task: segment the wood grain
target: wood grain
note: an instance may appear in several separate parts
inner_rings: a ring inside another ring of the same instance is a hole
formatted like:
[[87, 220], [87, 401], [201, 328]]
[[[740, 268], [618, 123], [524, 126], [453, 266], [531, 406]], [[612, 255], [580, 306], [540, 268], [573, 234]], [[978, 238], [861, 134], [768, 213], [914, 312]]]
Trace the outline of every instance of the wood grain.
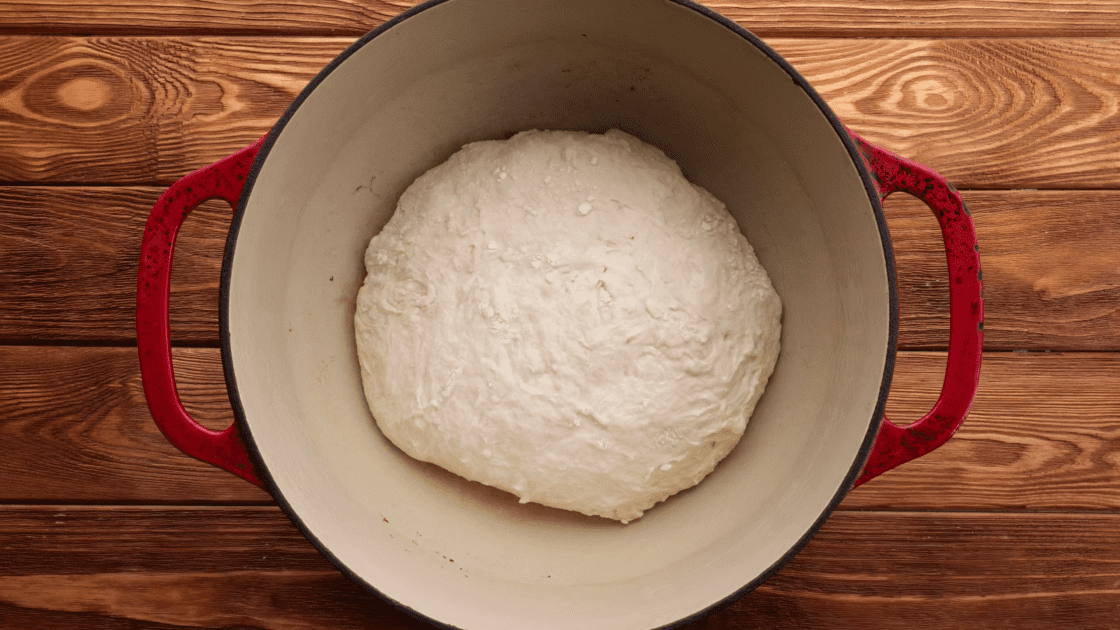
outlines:
[[[1112, 353], [989, 353], [985, 358], [980, 389], [970, 416], [958, 434], [939, 450], [884, 475], [854, 491], [842, 504], [845, 509], [918, 510], [1119, 511], [1120, 503], [1120, 403], [1112, 393], [1120, 390], [1120, 357]], [[6, 455], [0, 462], [0, 502], [113, 503], [152, 504], [270, 502], [270, 497], [238, 478], [184, 456], [170, 446], [151, 421], [143, 394], [134, 348], [0, 347], [0, 435]], [[187, 409], [211, 428], [223, 428], [233, 422], [217, 350], [183, 348], [175, 353], [177, 380]], [[946, 359], [940, 353], [901, 353], [888, 404], [888, 415], [906, 425], [927, 412], [937, 398]]]
[[[153, 509], [109, 507], [16, 506], [0, 509], [0, 614], [11, 628], [135, 627], [342, 628], [421, 628], [425, 627], [365, 592], [331, 567], [276, 508]], [[1077, 609], [1078, 628], [1106, 628], [1115, 620], [1120, 592], [1120, 515], [1036, 515], [840, 512], [833, 515], [810, 544], [778, 575], [744, 599], [691, 628], [926, 628], [993, 627], [994, 620], [1024, 630], [1062, 627], [1063, 611]]]
[[937, 170], [960, 188], [1020, 189], [1025, 188], [1117, 188], [1120, 180], [1120, 80], [1120, 42], [1113, 40], [916, 40], [912, 41], [810, 40], [773, 40], [769, 42], [811, 82], [843, 121], [868, 140]]
[[0, 549], [5, 550], [0, 565], [0, 618], [21, 628], [87, 628], [99, 623], [140, 628], [202, 627], [273, 628], [427, 628], [388, 606], [336, 571], [276, 508], [180, 509], [164, 510], [145, 508], [62, 507], [0, 509]]
[[[29, 502], [80, 503], [99, 502], [160, 504], [179, 503], [272, 503], [271, 496], [256, 487], [214, 467], [183, 455], [159, 432], [147, 408], [135, 348], [71, 347], [4, 347], [0, 349], [0, 467], [0, 502]], [[173, 355], [179, 391], [188, 412], [209, 428], [220, 429], [232, 424], [232, 413], [226, 393], [219, 352], [209, 349], [178, 349]]]
[[[1120, 405], [1115, 394], [1120, 388], [1120, 355], [1113, 353], [986, 353], [982, 367], [980, 385], [970, 414], [960, 431], [950, 441], [932, 453], [889, 472], [853, 491], [842, 503], [844, 509], [1053, 511], [1074, 510], [1120, 511]], [[886, 413], [900, 424], [910, 424], [932, 408], [940, 390], [946, 360], [940, 353], [901, 353], [896, 367]]]
[[[774, 39], [769, 42], [801, 71], [847, 124], [870, 140], [941, 171], [959, 188], [1012, 189], [1116, 189], [1120, 182], [1120, 41], [1107, 39], [913, 39]], [[166, 183], [245, 146], [267, 131], [309, 79], [353, 40], [345, 38], [168, 37], [164, 38], [0, 37], [0, 167], [0, 181], [137, 184]]]
[[[997, 1], [989, 0], [901, 0], [853, 3], [774, 0], [754, 0], [747, 2], [708, 0], [703, 3], [762, 36], [927, 37], [1108, 37], [1120, 34], [1120, 7], [1108, 0], [1050, 2], [1042, 0]], [[361, 35], [415, 4], [416, 0], [299, 0], [280, 3], [264, 0], [237, 2], [233, 0], [178, 0], [157, 5], [136, 0], [114, 0], [102, 3], [49, 0], [27, 0], [0, 5], [0, 34], [190, 34], [201, 33], [291, 35]]]
[[[0, 340], [9, 343], [76, 341], [110, 343], [135, 343], [136, 283], [143, 226], [162, 189], [136, 188], [0, 187], [0, 270], [0, 291], [6, 305], [0, 312]], [[218, 292], [222, 257], [232, 213], [229, 205], [217, 200], [200, 205], [188, 218], [180, 233], [173, 260], [170, 322], [174, 343], [216, 345], [218, 337]]]
[[[964, 191], [978, 229], [985, 283], [986, 347], [990, 350], [1120, 350], [1120, 248], [1120, 191]], [[142, 226], [161, 189], [141, 187], [0, 187], [0, 270], [0, 295], [6, 296], [0, 315], [0, 343], [20, 344], [38, 340], [110, 344], [135, 343], [135, 282]], [[896, 195], [885, 204], [896, 257], [901, 312], [900, 345], [906, 349], [942, 349], [948, 346], [948, 281], [939, 231], [931, 213], [910, 196]], [[185, 224], [177, 246], [172, 275], [171, 327], [174, 343], [217, 346], [217, 315], [218, 283], [231, 210], [223, 203], [211, 202], [192, 213]]]
[[[1093, 191], [1021, 191], [966, 191], [961, 194], [971, 210], [977, 230], [984, 284], [986, 350], [1044, 350], [1115, 351], [1120, 349], [1120, 193]], [[892, 195], [884, 204], [896, 260], [900, 307], [900, 347], [911, 349], [940, 349], [948, 347], [948, 283], [942, 242], [936, 221], [920, 202], [907, 195]]]
[[708, 623], [708, 630], [751, 628], [849, 628], [853, 630], [935, 628], [1053, 628], [1070, 627], [1100, 629], [1112, 628], [1120, 608], [1120, 585], [1117, 581], [1120, 554], [1115, 528], [1119, 515], [1039, 515], [923, 513], [897, 514], [840, 512], [833, 515], [808, 547], [754, 595]]
[[248, 145], [266, 133], [311, 78], [352, 40], [308, 38], [281, 41], [250, 38], [85, 38], [0, 37], [0, 162], [0, 180], [19, 182], [86, 183], [167, 183]]

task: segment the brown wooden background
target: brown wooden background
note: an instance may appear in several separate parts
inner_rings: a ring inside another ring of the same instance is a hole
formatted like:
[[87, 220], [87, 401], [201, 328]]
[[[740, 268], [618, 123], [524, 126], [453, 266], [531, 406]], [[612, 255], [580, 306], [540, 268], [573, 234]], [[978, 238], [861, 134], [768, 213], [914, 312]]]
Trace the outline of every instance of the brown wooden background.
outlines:
[[[874, 142], [940, 170], [963, 191], [978, 227], [985, 281], [987, 349], [980, 392], [964, 429], [944, 448], [855, 490], [795, 562], [750, 596], [695, 628], [1120, 628], [1120, 38], [1120, 0], [870, 0], [710, 0], [708, 4], [765, 38], [806, 76], [849, 126]], [[407, 0], [4, 0], [0, 13], [0, 628], [420, 628], [345, 579], [305, 541], [265, 493], [230, 475], [178, 454], [152, 425], [142, 393], [134, 339], [134, 288], [141, 231], [149, 209], [166, 184], [262, 136], [311, 77], [355, 38], [411, 5]], [[936, 398], [947, 339], [947, 278], [935, 220], [918, 202], [892, 197], [886, 204], [899, 267], [903, 346], [888, 411], [901, 421], [918, 417]], [[175, 262], [171, 313], [178, 375], [187, 407], [212, 427], [231, 422], [217, 347], [217, 284], [229, 208], [209, 202], [187, 220]]]

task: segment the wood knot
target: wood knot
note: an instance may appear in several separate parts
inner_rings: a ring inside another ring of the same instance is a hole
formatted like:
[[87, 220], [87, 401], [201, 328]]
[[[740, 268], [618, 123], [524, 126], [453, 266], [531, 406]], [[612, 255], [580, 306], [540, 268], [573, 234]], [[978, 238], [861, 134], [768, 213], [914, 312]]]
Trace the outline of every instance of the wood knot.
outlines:
[[62, 105], [85, 112], [92, 111], [104, 107], [111, 97], [111, 89], [107, 82], [100, 78], [92, 77], [77, 77], [59, 85], [55, 93]]

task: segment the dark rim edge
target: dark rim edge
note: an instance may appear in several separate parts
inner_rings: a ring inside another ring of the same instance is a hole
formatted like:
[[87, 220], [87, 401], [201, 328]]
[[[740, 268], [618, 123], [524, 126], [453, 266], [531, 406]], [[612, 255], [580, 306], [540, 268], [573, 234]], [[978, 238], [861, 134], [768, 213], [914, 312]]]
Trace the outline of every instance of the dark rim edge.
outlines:
[[[658, 630], [672, 630], [698, 621], [731, 606], [779, 572], [808, 544], [852, 488], [870, 453], [883, 417], [896, 360], [899, 317], [896, 274], [892, 243], [878, 191], [856, 145], [839, 119], [815, 89], [780, 55], [756, 36], [732, 20], [690, 0], [666, 0], [701, 14], [740, 36], [761, 51], [784, 71], [814, 102], [842, 141], [862, 180], [876, 218], [884, 253], [889, 289], [889, 336], [882, 383], [870, 424], [854, 461], [838, 490], [822, 513], [801, 538], [775, 563], [741, 588], [706, 608], [662, 627]], [[413, 618], [449, 630], [461, 629], [429, 617], [391, 598], [352, 571], [313, 535], [278, 489], [260, 455], [242, 406], [233, 368], [229, 332], [229, 296], [234, 250], [245, 207], [263, 163], [282, 130], [309, 95], [342, 63], [372, 40], [400, 22], [450, 0], [429, 0], [392, 18], [356, 41], [325, 66], [300, 93], [269, 132], [248, 175], [240, 198], [234, 212], [224, 252], [219, 295], [219, 331], [223, 369], [233, 413], [250, 456], [257, 465], [261, 479], [286, 515], [315, 548], [345, 575], [384, 601]]]
[[462, 630], [457, 627], [433, 619], [386, 595], [353, 571], [327, 548], [309, 529], [280, 491], [263, 460], [254, 439], [241, 402], [233, 367], [229, 328], [229, 295], [235, 246], [243, 217], [246, 203], [250, 196], [264, 161], [279, 135], [305, 100], [335, 69], [368, 43], [397, 24], [423, 11], [442, 4], [449, 0], [429, 0], [392, 18], [354, 42], [324, 67], [303, 89], [268, 133], [248, 174], [237, 205], [234, 211], [223, 257], [219, 298], [219, 335], [223, 369], [232, 410], [246, 448], [257, 468], [259, 476], [284, 513], [306, 539], [345, 576], [364, 587], [370, 593], [416, 620], [447, 630]]
[[814, 102], [841, 139], [861, 178], [874, 212], [882, 243], [889, 287], [889, 333], [883, 380], [868, 430], [864, 437], [856, 458], [836, 493], [823, 512], [800, 539], [776, 562], [756, 578], [723, 599], [694, 614], [662, 627], [658, 630], [670, 630], [693, 623], [731, 606], [771, 578], [789, 563], [811, 540], [851, 490], [869, 456], [885, 412], [885, 407], [893, 376], [897, 352], [899, 317], [896, 270], [892, 243], [878, 190], [857, 146], [839, 119], [819, 94], [793, 66], [759, 38], [732, 20], [690, 0], [667, 0], [697, 12], [724, 26], [758, 48], [791, 77]]

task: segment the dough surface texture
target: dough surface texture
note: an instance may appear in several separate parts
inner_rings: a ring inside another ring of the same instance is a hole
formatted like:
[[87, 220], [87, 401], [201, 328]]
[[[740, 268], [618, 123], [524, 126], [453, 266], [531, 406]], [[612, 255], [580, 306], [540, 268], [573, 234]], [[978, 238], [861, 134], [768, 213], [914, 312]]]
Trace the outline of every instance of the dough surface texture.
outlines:
[[678, 166], [660, 151], [619, 130], [602, 133], [526, 131], [508, 140], [472, 143], [417, 179], [400, 198], [395, 214], [365, 251], [366, 278], [356, 300], [355, 331], [364, 389], [372, 413], [383, 434], [408, 455], [518, 496], [520, 500], [628, 522], [667, 497], [699, 483], [737, 444], [778, 358], [781, 302], [750, 246], [721, 201], [685, 179]]

